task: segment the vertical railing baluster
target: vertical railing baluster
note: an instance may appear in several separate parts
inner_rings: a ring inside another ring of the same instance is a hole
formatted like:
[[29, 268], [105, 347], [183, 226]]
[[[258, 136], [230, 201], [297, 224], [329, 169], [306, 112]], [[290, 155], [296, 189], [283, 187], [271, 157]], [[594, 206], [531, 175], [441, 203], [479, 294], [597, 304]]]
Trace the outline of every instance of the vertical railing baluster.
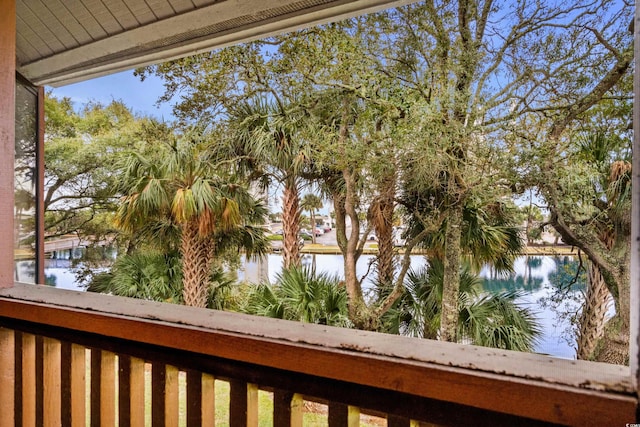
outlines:
[[43, 411], [44, 413], [43, 426], [59, 427], [61, 424], [61, 409], [62, 405], [61, 396], [61, 342], [50, 338], [43, 338], [43, 388], [46, 392], [43, 397]]
[[71, 366], [70, 376], [71, 398], [71, 427], [82, 427], [86, 426], [87, 416], [86, 400], [87, 392], [87, 377], [86, 379], [87, 369], [86, 364], [87, 352], [86, 347], [76, 344], [71, 344], [70, 348]]
[[179, 421], [179, 371], [176, 367], [169, 365], [166, 366], [165, 387], [165, 425], [168, 427], [178, 427]]
[[37, 334], [35, 337], [36, 342], [35, 355], [35, 367], [36, 371], [35, 378], [35, 397], [36, 409], [35, 414], [36, 422], [36, 426], [42, 426], [44, 423], [44, 387], [43, 383], [44, 357], [43, 352], [44, 354], [43, 346], [44, 338]]
[[118, 407], [119, 427], [140, 426], [144, 426], [145, 414], [145, 364], [143, 360], [126, 355], [118, 355]]
[[24, 426], [23, 419], [23, 368], [22, 364], [23, 360], [22, 353], [23, 355], [23, 345], [22, 341], [23, 333], [19, 331], [14, 331], [14, 410], [14, 419], [16, 426]]
[[355, 427], [359, 426], [360, 411], [358, 407], [351, 406], [336, 402], [330, 402], [329, 406], [328, 423], [329, 427], [342, 427], [346, 426], [351, 427]]
[[303, 413], [304, 401], [301, 395], [299, 394], [288, 391], [276, 389], [273, 394], [273, 426], [282, 426], [301, 427], [303, 420]]
[[118, 356], [118, 427], [128, 427], [132, 426], [130, 416], [132, 404], [131, 406], [131, 356], [120, 354]]
[[131, 395], [130, 397], [131, 407], [129, 415], [130, 415], [130, 425], [134, 427], [143, 426], [145, 425], [145, 372], [145, 362], [141, 359], [132, 357], [130, 360], [130, 391]]
[[91, 351], [91, 426], [109, 427], [116, 425], [115, 383], [115, 364], [116, 358], [114, 353], [93, 348]]
[[247, 427], [258, 427], [258, 411], [259, 407], [258, 394], [258, 386], [255, 384], [247, 384]]
[[165, 427], [165, 400], [166, 366], [165, 364], [156, 362], [152, 364], [151, 396], [152, 416], [152, 427]]
[[187, 409], [186, 407], [187, 427], [200, 427], [203, 423], [203, 402], [202, 398], [203, 384], [202, 375], [199, 371], [191, 370], [187, 370], [186, 373], [187, 377], [186, 382], [186, 401]]
[[258, 416], [258, 400], [257, 395], [258, 389], [256, 385], [247, 383], [240, 380], [230, 380], [230, 398], [229, 425], [232, 427], [250, 427], [257, 426]]
[[202, 373], [202, 388], [201, 392], [202, 398], [202, 427], [215, 427], [215, 378], [211, 375]]
[[229, 423], [230, 427], [242, 427], [247, 425], [247, 383], [240, 380], [231, 380], [229, 383], [230, 387], [229, 398], [230, 399], [229, 406]]
[[291, 427], [302, 427], [303, 423], [304, 405], [304, 400], [301, 394], [295, 393], [291, 401]]
[[152, 363], [152, 427], [169, 426], [177, 426], [179, 419], [178, 397], [179, 399], [178, 368], [161, 363]]
[[100, 427], [100, 407], [101, 399], [100, 374], [102, 361], [101, 354], [101, 350], [93, 347], [90, 351], [90, 423], [91, 427]]
[[21, 401], [22, 405], [21, 418], [23, 427], [35, 427], [36, 425], [36, 337], [32, 334], [22, 333], [21, 366]]
[[116, 426], [116, 396], [115, 392], [116, 388], [116, 355], [111, 352], [102, 350], [101, 353], [102, 360], [100, 374], [101, 389], [100, 398], [100, 412], [101, 426], [104, 427]]
[[0, 401], [5, 409], [0, 417], [0, 427], [15, 427], [15, 396], [14, 392], [15, 388], [15, 335], [14, 331], [9, 329], [0, 327]]
[[211, 427], [215, 426], [215, 378], [211, 375], [192, 370], [186, 370], [186, 401], [187, 405], [186, 424], [188, 427], [193, 426], [204, 426]]
[[72, 426], [72, 409], [71, 405], [72, 399], [71, 394], [71, 377], [73, 368], [72, 365], [71, 348], [72, 344], [64, 340], [61, 344], [61, 422], [63, 426]]

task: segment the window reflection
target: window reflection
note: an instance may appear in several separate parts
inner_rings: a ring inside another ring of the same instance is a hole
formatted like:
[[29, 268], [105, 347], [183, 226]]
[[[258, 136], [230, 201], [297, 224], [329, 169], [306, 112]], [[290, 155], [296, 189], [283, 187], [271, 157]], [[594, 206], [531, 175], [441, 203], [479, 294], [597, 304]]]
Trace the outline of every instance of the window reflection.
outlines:
[[37, 89], [17, 80], [16, 85], [16, 115], [15, 138], [15, 169], [14, 180], [15, 202], [15, 225], [14, 234], [15, 280], [23, 282], [36, 283], [36, 252], [35, 248], [36, 234], [36, 180], [37, 176], [36, 161], [37, 131], [37, 106], [38, 98]]

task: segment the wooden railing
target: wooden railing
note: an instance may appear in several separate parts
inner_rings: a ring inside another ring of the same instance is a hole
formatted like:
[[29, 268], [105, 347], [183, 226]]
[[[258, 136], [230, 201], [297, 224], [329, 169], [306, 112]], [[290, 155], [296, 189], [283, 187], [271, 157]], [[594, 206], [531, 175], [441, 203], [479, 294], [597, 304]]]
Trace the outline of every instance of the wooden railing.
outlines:
[[[277, 426], [303, 425], [304, 400], [327, 404], [326, 422], [330, 426], [358, 425], [360, 413], [372, 413], [386, 419], [389, 426], [418, 425], [418, 420], [439, 425], [538, 425], [551, 423], [569, 425], [623, 425], [636, 422], [637, 402], [627, 367], [555, 359], [548, 357], [276, 320], [223, 312], [27, 285], [16, 285], [0, 292], [0, 426], [83, 426], [202, 425], [257, 426], [259, 417]], [[268, 393], [268, 415], [259, 412], [258, 393]], [[216, 398], [216, 387], [229, 386], [224, 398]]]

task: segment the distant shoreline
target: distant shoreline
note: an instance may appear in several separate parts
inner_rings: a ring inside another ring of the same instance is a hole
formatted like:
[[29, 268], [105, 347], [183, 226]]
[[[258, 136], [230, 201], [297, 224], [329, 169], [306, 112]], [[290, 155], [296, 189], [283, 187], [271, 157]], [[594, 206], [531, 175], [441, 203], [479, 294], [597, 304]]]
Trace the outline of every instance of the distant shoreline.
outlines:
[[[551, 256], [558, 255], [575, 256], [579, 253], [576, 248], [568, 245], [534, 245], [530, 246], [525, 246], [520, 254], [523, 256], [527, 256], [544, 255]], [[333, 245], [313, 244], [309, 243], [304, 245], [301, 249], [301, 253], [306, 254], [341, 254], [341, 253], [337, 245]], [[377, 244], [367, 243], [363, 251], [364, 254], [376, 254], [378, 250]], [[424, 251], [417, 249], [412, 252], [416, 255], [420, 255], [425, 253]], [[396, 248], [398, 254], [404, 254], [404, 249], [400, 247]]]

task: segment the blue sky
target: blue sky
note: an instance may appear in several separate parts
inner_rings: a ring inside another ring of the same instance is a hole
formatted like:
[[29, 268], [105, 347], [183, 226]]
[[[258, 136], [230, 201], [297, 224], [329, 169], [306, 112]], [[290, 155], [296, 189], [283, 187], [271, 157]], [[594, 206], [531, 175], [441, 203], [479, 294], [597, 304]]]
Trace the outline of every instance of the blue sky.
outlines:
[[162, 81], [153, 75], [141, 82], [139, 77], [133, 76], [133, 70], [131, 70], [74, 84], [52, 89], [52, 93], [57, 97], [70, 97], [77, 108], [89, 101], [94, 101], [107, 104], [114, 100], [119, 100], [132, 109], [133, 113], [152, 116], [166, 120], [172, 120], [171, 105], [166, 103], [159, 106], [155, 105], [157, 100], [164, 92]]

